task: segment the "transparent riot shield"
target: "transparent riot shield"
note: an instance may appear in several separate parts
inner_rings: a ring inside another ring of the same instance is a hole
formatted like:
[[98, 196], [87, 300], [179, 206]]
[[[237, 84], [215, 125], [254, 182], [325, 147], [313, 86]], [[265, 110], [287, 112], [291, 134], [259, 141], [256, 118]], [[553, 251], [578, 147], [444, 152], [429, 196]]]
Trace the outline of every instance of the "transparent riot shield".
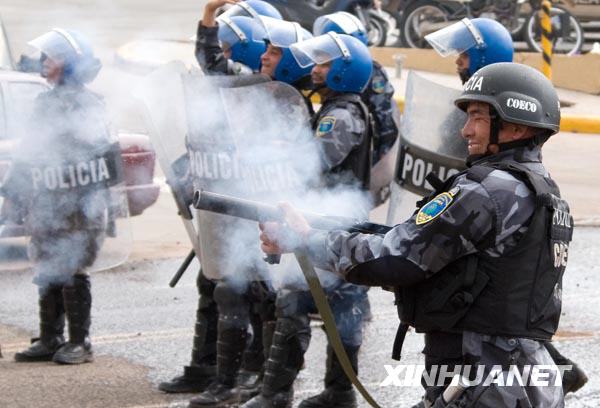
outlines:
[[[3, 198], [0, 228], [0, 268], [20, 268], [30, 265], [34, 270], [38, 284], [65, 284], [75, 273], [92, 272], [117, 266], [129, 257], [132, 242], [125, 176], [119, 143], [109, 129], [103, 105], [82, 92], [73, 94], [49, 93], [43, 96], [30, 98], [29, 109], [12, 109], [11, 128], [16, 139], [10, 148], [1, 190]], [[79, 101], [74, 110], [63, 110], [61, 105]], [[25, 99], [23, 92], [19, 98]]]
[[433, 189], [426, 179], [427, 175], [433, 171], [441, 181], [464, 169], [467, 152], [466, 142], [461, 136], [461, 130], [466, 120], [466, 114], [454, 106], [454, 101], [462, 92], [430, 81], [410, 71], [407, 82], [404, 113], [402, 118], [397, 159], [393, 182], [391, 184], [391, 197], [387, 220], [388, 224], [393, 225], [403, 221], [414, 211], [414, 203], [424, 196], [429, 194]]
[[[240, 169], [234, 144], [229, 131], [219, 92], [220, 87], [236, 87], [266, 81], [266, 77], [256, 75], [241, 77], [215, 76], [205, 77], [199, 73], [189, 73], [182, 64], [174, 62], [152, 73], [135, 92], [135, 96], [141, 101], [140, 108], [144, 114], [152, 142], [166, 179], [173, 193], [178, 209], [195, 252], [202, 261], [203, 272], [208, 278], [221, 279], [227, 270], [236, 273], [228, 262], [240, 256], [225, 251], [229, 231], [235, 229], [234, 222], [228, 217], [200, 213], [190, 208], [192, 196], [195, 189], [234, 192], [231, 186], [239, 183]], [[226, 191], [223, 186], [228, 186]]]
[[284, 198], [288, 200], [294, 195], [316, 185], [319, 174], [318, 155], [310, 127], [310, 117], [304, 97], [293, 87], [285, 83], [274, 81], [245, 87], [224, 89], [220, 90], [232, 138], [237, 150], [240, 163], [244, 174], [240, 192], [244, 197], [273, 202]]
[[[276, 82], [264, 82], [264, 77], [246, 78], [243, 85], [239, 83], [239, 79], [202, 81], [193, 76], [185, 76], [184, 81], [188, 127], [188, 149], [190, 156], [190, 167], [196, 189], [205, 189], [220, 193], [273, 202], [277, 198], [281, 199], [291, 191], [298, 191], [305, 185], [300, 160], [292, 160], [294, 149], [301, 149], [300, 140], [310, 140], [309, 118], [306, 106], [301, 95], [289, 85]], [[267, 268], [258, 245], [258, 230], [255, 223], [201, 211], [198, 214], [198, 225], [201, 232], [200, 244], [203, 257], [203, 270], [207, 276], [216, 279], [226, 277], [245, 280], [253, 279], [265, 273]]]
[[186, 67], [181, 62], [172, 62], [156, 70], [145, 78], [143, 82], [134, 90], [134, 96], [139, 102], [138, 106], [143, 117], [154, 149], [166, 181], [170, 188], [194, 252], [199, 256], [201, 252], [198, 241], [198, 233], [194, 225], [192, 212], [190, 206], [193, 188], [189, 175], [189, 159], [186, 142], [187, 129], [184, 92], [181, 77], [187, 73]]
[[[97, 165], [96, 169], [93, 161], [89, 161], [90, 178], [94, 180], [94, 170], [97, 174], [96, 176], [100, 183], [102, 178], [108, 176], [104, 184], [105, 190], [98, 192], [91, 205], [95, 207], [99, 202], [104, 201], [105, 224], [100, 242], [100, 249], [96, 261], [89, 267], [92, 272], [116, 267], [127, 260], [131, 252], [133, 239], [129, 217], [129, 209], [130, 199], [135, 199], [130, 192], [126, 182], [127, 171], [121, 155], [119, 142], [114, 138], [109, 148], [101, 148], [96, 151], [95, 158]], [[85, 174], [78, 171], [83, 168], [80, 161], [75, 167], [75, 174], [78, 179], [85, 182]], [[84, 178], [79, 179], [82, 173]], [[130, 188], [135, 189], [135, 185]]]

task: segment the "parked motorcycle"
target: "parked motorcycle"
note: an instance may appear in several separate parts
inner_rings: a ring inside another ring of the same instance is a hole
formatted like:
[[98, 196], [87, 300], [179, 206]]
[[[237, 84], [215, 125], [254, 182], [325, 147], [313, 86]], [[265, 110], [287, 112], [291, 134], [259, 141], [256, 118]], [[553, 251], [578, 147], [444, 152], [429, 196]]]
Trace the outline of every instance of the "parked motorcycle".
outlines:
[[[571, 55], [580, 53], [584, 43], [584, 31], [578, 19], [565, 7], [561, 5], [552, 5], [550, 12], [551, 16], [552, 32], [553, 52]], [[531, 50], [538, 52], [542, 52], [541, 43], [541, 36], [542, 30], [539, 10], [541, 9], [541, 5], [539, 1], [531, 3], [533, 7], [533, 11], [526, 20], [524, 34], [524, 38]]]
[[520, 9], [527, 0], [463, 0], [459, 1], [449, 0], [408, 0], [404, 5], [399, 25], [401, 41], [405, 46], [413, 48], [426, 48], [428, 45], [424, 38], [428, 34], [449, 25], [466, 17], [470, 18], [483, 17], [491, 18], [501, 23], [514, 35], [520, 32], [524, 23], [524, 19], [520, 17]]
[[314, 21], [320, 16], [341, 11], [345, 11], [357, 16], [368, 29], [369, 40], [369, 44], [375, 46], [384, 46], [387, 40], [387, 23], [383, 17], [379, 15], [373, 4], [373, 0], [264, 0], [277, 8], [285, 20], [295, 21], [311, 32], [312, 30]]
[[[399, 20], [400, 40], [403, 46], [414, 48], [425, 48], [429, 46], [424, 38], [428, 34], [438, 30], [464, 18], [486, 17], [496, 20], [506, 27], [515, 39], [522, 35], [532, 51], [541, 52], [541, 29], [539, 17], [541, 0], [401, 0], [401, 12]], [[580, 52], [583, 42], [583, 31], [577, 19], [561, 6], [554, 6], [551, 11], [554, 36], [554, 51], [558, 53], [574, 54]]]

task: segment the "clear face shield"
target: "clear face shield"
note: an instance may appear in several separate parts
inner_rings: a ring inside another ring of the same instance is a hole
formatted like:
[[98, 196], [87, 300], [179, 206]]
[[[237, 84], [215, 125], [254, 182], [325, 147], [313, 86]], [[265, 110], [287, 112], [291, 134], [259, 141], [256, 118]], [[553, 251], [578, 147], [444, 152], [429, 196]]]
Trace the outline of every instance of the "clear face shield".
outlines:
[[262, 16], [255, 19], [257, 24], [253, 31], [253, 39], [256, 41], [264, 41], [266, 40], [275, 47], [286, 48], [302, 39], [302, 27], [297, 23], [275, 19], [270, 17]]
[[67, 31], [57, 28], [36, 38], [28, 43], [31, 47], [50, 58], [58, 62], [77, 57], [81, 57], [83, 53], [76, 40]]
[[236, 44], [242, 42], [248, 42], [248, 38], [238, 25], [233, 22], [230, 18], [223, 18], [220, 23], [219, 30], [219, 39], [221, 43], [222, 48], [225, 52], [229, 50]]
[[334, 14], [318, 17], [313, 26], [313, 33], [316, 35], [321, 35], [326, 33], [327, 25], [330, 23], [336, 24], [344, 33], [349, 34], [359, 31], [365, 31], [363, 24], [354, 16], [346, 12], [339, 12]]
[[236, 16], [242, 16], [254, 18], [257, 18], [259, 15], [250, 5], [243, 1], [234, 5], [230, 5], [224, 9], [225, 11], [217, 17], [217, 20], [220, 24], [224, 18], [230, 18]]
[[464, 18], [463, 20], [430, 34], [426, 35], [425, 38], [428, 42], [442, 57], [446, 57], [450, 55], [460, 54], [475, 46], [479, 46], [485, 44], [479, 31], [468, 18]]
[[299, 66], [305, 68], [315, 64], [320, 65], [340, 58], [349, 59], [351, 54], [348, 49], [336, 33], [332, 32], [298, 43], [292, 45], [290, 49]]

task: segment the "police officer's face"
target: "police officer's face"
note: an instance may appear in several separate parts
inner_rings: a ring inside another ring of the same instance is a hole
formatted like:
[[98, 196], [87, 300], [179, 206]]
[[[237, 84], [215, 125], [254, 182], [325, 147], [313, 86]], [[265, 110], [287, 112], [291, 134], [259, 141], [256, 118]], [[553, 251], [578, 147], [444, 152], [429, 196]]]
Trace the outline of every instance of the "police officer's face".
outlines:
[[[490, 146], [491, 117], [489, 112], [490, 108], [489, 104], [478, 102], [471, 102], [467, 109], [467, 121], [462, 130], [462, 135], [468, 142], [468, 151], [469, 155], [478, 155], [490, 153], [495, 154], [499, 149], [497, 145]], [[509, 123], [502, 120], [498, 134], [498, 143], [507, 143], [532, 137], [536, 129], [524, 125]]]
[[311, 78], [314, 85], [325, 85], [327, 77], [331, 67], [331, 63], [329, 62], [322, 64], [318, 64], [314, 66], [311, 72]]
[[466, 52], [462, 52], [464, 53], [459, 54], [455, 62], [457, 68], [457, 72], [460, 73], [461, 71], [468, 70], [470, 62], [470, 60], [469, 56]]
[[457, 69], [457, 73], [463, 84], [467, 82], [470, 77], [469, 70], [470, 60], [469, 56], [466, 52], [459, 54], [455, 62]]
[[269, 44], [265, 53], [261, 55], [261, 73], [269, 76], [273, 79], [275, 76], [275, 72], [278, 64], [282, 57], [282, 49]]
[[59, 82], [62, 75], [63, 69], [63, 64], [59, 61], [49, 58], [45, 58], [42, 65], [42, 76], [45, 77], [48, 82], [52, 84], [55, 84]]
[[462, 135], [468, 142], [468, 151], [469, 155], [477, 155], [486, 154], [488, 150], [491, 124], [491, 118], [489, 112], [489, 105], [484, 103], [475, 102], [471, 102], [467, 109], [467, 121], [462, 130]]

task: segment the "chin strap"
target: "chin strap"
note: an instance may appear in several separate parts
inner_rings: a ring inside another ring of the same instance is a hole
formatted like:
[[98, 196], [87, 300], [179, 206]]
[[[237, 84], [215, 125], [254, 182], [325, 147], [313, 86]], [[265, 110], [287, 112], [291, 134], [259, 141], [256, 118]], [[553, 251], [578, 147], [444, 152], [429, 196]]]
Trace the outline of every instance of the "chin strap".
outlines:
[[463, 69], [458, 72], [459, 77], [462, 82], [463, 86], [471, 77], [471, 74], [470, 74], [468, 69]]
[[497, 146], [499, 151], [502, 150], [499, 143], [499, 131], [501, 130], [502, 126], [501, 120], [495, 109], [491, 105], [489, 108], [489, 114], [491, 119], [490, 126], [490, 132], [489, 143], [487, 149], [487, 154], [493, 154], [497, 153], [489, 150], [491, 146]]
[[311, 98], [314, 94], [323, 89], [326, 88], [326, 84], [316, 85], [311, 81], [310, 85], [310, 89], [311, 89], [308, 95], [307, 94], [307, 98]]

